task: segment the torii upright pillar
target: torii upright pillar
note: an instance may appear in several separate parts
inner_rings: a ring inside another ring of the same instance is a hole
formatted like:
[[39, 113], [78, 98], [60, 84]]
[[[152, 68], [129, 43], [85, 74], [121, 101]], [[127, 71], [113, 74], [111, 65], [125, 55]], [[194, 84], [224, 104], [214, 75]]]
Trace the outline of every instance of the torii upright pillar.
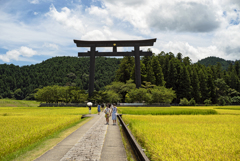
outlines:
[[[94, 89], [94, 85], [95, 65], [95, 56], [135, 56], [135, 80], [136, 86], [137, 88], [141, 87], [141, 79], [140, 60], [140, 56], [151, 56], [152, 52], [150, 51], [146, 52], [140, 51], [140, 46], [153, 46], [154, 42], [156, 42], [156, 37], [155, 39], [139, 40], [121, 40], [101, 41], [92, 41], [74, 40], [74, 43], [76, 43], [77, 47], [90, 47], [90, 51], [86, 52], [80, 52], [79, 51], [78, 56], [90, 56], [90, 64], [89, 85], [89, 97], [91, 97], [93, 93]], [[117, 47], [134, 47], [134, 51], [130, 52], [117, 52]], [[113, 47], [113, 51], [111, 52], [100, 52], [96, 51], [96, 47]]]

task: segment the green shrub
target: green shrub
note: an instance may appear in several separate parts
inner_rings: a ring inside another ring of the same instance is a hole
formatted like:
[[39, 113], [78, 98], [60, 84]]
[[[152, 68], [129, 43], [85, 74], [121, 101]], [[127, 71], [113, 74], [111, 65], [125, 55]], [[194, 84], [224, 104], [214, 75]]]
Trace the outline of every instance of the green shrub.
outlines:
[[189, 105], [194, 106], [196, 106], [196, 102], [195, 102], [194, 98], [191, 98], [190, 102], [189, 100]]
[[205, 106], [208, 106], [212, 104], [212, 103], [211, 99], [206, 99], [204, 102]]
[[220, 98], [219, 96], [218, 103], [218, 104], [223, 106], [227, 104], [231, 104], [231, 98], [227, 96], [221, 96]]
[[232, 97], [232, 102], [235, 103], [240, 103], [240, 96], [236, 96]]
[[184, 106], [189, 105], [189, 100], [188, 102], [187, 98], [182, 98], [184, 99], [180, 99], [180, 103], [179, 104]]

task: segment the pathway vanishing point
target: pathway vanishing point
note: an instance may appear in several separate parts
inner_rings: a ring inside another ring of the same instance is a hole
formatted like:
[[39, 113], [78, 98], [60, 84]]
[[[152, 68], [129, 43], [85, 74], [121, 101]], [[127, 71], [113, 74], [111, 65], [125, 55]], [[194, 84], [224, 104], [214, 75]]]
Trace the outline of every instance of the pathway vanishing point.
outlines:
[[38, 158], [34, 161], [127, 161], [127, 158], [125, 150], [118, 125], [112, 125], [112, 121], [110, 121], [110, 125], [105, 125], [106, 121], [105, 120], [104, 113], [99, 114], [101, 115], [93, 114], [89, 116], [94, 117], [75, 131], [54, 147]]

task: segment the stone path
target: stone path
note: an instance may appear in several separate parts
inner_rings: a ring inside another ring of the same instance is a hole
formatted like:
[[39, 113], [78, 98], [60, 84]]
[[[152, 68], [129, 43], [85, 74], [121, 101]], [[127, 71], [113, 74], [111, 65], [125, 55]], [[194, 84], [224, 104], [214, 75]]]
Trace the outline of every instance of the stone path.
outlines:
[[104, 139], [107, 131], [107, 127], [108, 127], [105, 123], [104, 115], [102, 113], [97, 121], [85, 134], [65, 155], [60, 161], [71, 161], [92, 160], [96, 161], [100, 160], [101, 153], [104, 142]]
[[[127, 159], [126, 153], [122, 141], [120, 131], [118, 125], [105, 125], [105, 118], [103, 112], [99, 115], [90, 115], [94, 118], [89, 121], [82, 126], [77, 130], [66, 138], [52, 149], [47, 152], [34, 161], [101, 161], [110, 161], [114, 160], [118, 161], [126, 161]], [[112, 121], [109, 122], [112, 123]]]

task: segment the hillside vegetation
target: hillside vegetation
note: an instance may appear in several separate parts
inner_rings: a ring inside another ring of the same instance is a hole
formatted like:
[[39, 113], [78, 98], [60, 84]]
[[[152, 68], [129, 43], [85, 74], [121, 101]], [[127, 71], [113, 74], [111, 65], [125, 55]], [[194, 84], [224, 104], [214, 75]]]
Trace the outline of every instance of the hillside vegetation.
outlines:
[[[27, 99], [34, 99], [32, 93], [34, 93], [36, 88], [41, 88], [47, 86], [53, 85], [68, 86], [77, 86], [82, 89], [87, 90], [89, 81], [89, 72], [90, 58], [86, 57], [79, 58], [77, 57], [55, 57], [42, 62], [42, 63], [33, 65], [20, 67], [12, 64], [11, 65], [3, 64], [0, 65], [0, 97], [6, 98]], [[115, 77], [115, 72], [118, 68], [120, 63], [120, 59], [114, 58], [97, 57], [95, 64], [96, 64], [95, 71], [95, 89], [99, 90], [113, 81]]]
[[230, 64], [234, 64], [235, 62], [236, 61], [227, 60], [217, 57], [210, 56], [212, 57], [208, 57], [200, 60], [197, 62], [199, 63], [206, 66], [206, 67], [208, 66], [217, 65], [217, 63], [220, 63], [222, 67], [223, 70], [227, 70]]
[[[94, 89], [94, 98], [86, 98], [88, 88], [90, 59], [86, 57], [79, 58], [75, 57], [56, 57], [35, 65], [19, 67], [12, 64], [10, 65], [4, 64], [0, 65], [0, 98], [14, 98], [19, 100], [24, 99], [34, 99], [38, 90], [42, 95], [38, 94], [40, 102], [83, 102], [87, 100], [99, 102], [136, 102], [159, 103], [165, 102], [172, 103], [179, 103], [183, 105], [208, 104], [218, 104], [222, 105], [234, 103], [239, 105], [240, 101], [240, 65], [239, 60], [229, 64], [227, 70], [223, 69], [223, 65], [229, 62], [214, 56], [193, 64], [190, 57], [185, 57], [180, 53], [174, 54], [170, 52], [168, 53], [162, 52], [152, 56], [145, 56], [141, 57], [141, 80], [142, 88], [136, 89], [135, 83], [135, 61], [134, 57], [124, 57], [120, 59], [115, 58], [97, 57], [96, 62]], [[202, 65], [200, 62], [207, 64], [214, 64], [208, 66]], [[45, 99], [52, 97], [51, 101]], [[39, 89], [43, 89], [41, 93]]]
[[32, 100], [21, 100], [5, 99], [0, 99], [0, 107], [38, 107], [40, 103], [36, 101]]

